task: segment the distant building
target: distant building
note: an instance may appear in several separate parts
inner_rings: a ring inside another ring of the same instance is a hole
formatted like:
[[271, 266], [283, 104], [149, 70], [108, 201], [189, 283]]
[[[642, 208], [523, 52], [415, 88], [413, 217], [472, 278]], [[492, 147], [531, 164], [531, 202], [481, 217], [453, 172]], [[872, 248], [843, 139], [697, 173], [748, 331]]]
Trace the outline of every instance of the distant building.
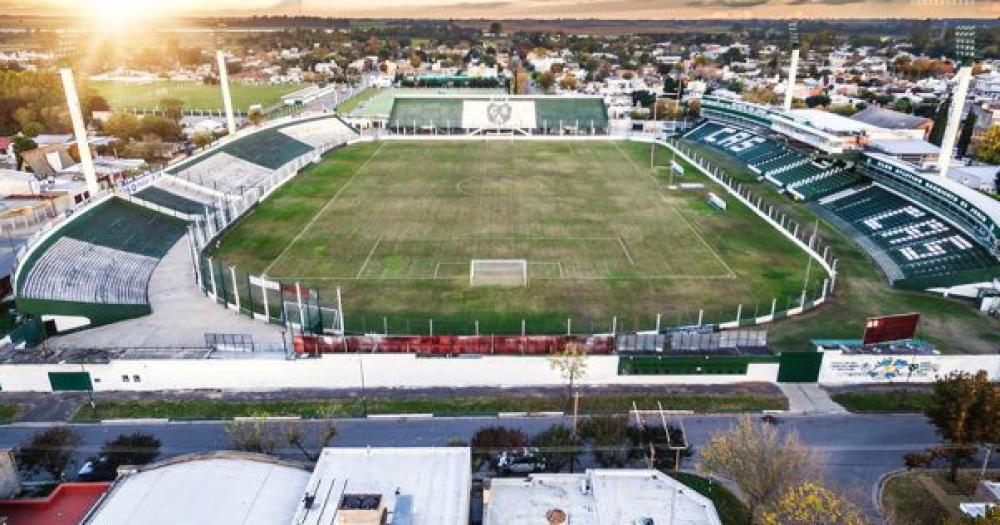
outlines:
[[870, 106], [849, 117], [859, 122], [880, 128], [913, 133], [921, 136], [915, 137], [927, 139], [933, 126], [933, 120], [928, 118], [920, 117], [878, 107]]
[[656, 470], [615, 469], [591, 469], [582, 474], [535, 474], [525, 478], [494, 478], [484, 493], [484, 525], [532, 524], [573, 525], [666, 524], [679, 523], [690, 525], [722, 525], [712, 501], [672, 478]]

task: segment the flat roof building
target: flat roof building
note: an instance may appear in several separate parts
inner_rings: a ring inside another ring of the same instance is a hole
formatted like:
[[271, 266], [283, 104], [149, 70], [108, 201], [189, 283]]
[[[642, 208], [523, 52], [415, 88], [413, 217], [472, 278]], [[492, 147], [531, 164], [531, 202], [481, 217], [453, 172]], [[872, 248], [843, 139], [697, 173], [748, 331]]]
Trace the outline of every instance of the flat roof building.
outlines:
[[636, 524], [722, 525], [713, 502], [676, 480], [656, 470], [616, 469], [591, 469], [582, 474], [535, 474], [525, 478], [498, 478], [491, 480], [488, 491], [484, 492], [484, 525], [532, 524], [603, 525]]
[[432, 448], [325, 448], [321, 454], [291, 523], [295, 525], [379, 525], [387, 523], [394, 525], [465, 525], [469, 523], [471, 491], [471, 457], [469, 448], [436, 447]]
[[229, 452], [207, 455], [181, 457], [148, 467], [119, 478], [82, 524], [87, 525], [172, 525], [181, 523], [223, 525], [270, 525], [289, 524], [309, 479], [309, 472], [267, 456]]

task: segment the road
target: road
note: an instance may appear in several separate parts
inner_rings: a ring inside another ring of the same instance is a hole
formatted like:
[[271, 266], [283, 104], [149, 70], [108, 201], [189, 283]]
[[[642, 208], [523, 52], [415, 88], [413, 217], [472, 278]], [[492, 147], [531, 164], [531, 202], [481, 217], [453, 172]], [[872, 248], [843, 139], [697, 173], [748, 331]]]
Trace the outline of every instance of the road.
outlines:
[[[824, 416], [787, 416], [780, 418], [779, 428], [783, 431], [796, 431], [805, 444], [822, 455], [825, 462], [825, 475], [830, 483], [846, 491], [872, 512], [871, 492], [881, 475], [902, 466], [902, 455], [939, 442], [924, 417], [915, 415], [830, 415]], [[338, 433], [334, 445], [339, 446], [440, 446], [455, 438], [467, 441], [478, 428], [489, 425], [502, 425], [520, 428], [531, 435], [555, 423], [570, 424], [569, 418], [560, 417], [501, 418], [491, 417], [462, 417], [425, 419], [346, 419], [337, 421]], [[120, 434], [141, 431], [155, 434], [162, 441], [161, 458], [183, 454], [217, 450], [227, 448], [223, 422], [179, 422], [175, 423], [115, 424], [74, 424], [84, 441], [77, 454], [77, 465], [100, 448], [102, 443]], [[712, 433], [727, 428], [735, 423], [737, 416], [707, 415], [681, 417], [691, 443], [697, 448], [708, 441]], [[23, 442], [41, 428], [37, 426], [0, 425], [0, 447], [11, 447]], [[285, 449], [279, 452], [293, 457], [297, 452]], [[309, 421], [304, 424], [318, 426], [319, 422]], [[693, 466], [693, 460], [687, 460], [685, 467]]]

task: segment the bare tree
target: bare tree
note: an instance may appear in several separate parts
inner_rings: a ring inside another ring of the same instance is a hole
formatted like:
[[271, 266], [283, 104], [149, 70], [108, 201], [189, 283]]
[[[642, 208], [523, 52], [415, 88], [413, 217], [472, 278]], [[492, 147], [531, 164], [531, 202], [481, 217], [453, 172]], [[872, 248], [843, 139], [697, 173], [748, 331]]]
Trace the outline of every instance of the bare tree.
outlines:
[[230, 447], [236, 450], [265, 454], [272, 454], [278, 446], [281, 438], [276, 426], [268, 422], [262, 417], [254, 417], [256, 418], [235, 420], [226, 423], [224, 431]]
[[775, 427], [751, 420], [745, 415], [733, 429], [715, 433], [701, 452], [700, 467], [707, 472], [732, 480], [747, 497], [749, 523], [754, 523], [761, 508], [772, 503], [789, 489], [807, 480], [818, 479], [820, 475], [820, 458], [804, 446], [794, 432], [789, 432], [782, 438]]
[[68, 426], [57, 426], [42, 432], [34, 434], [26, 445], [17, 449], [16, 456], [18, 466], [26, 475], [34, 475], [40, 473], [47, 473], [53, 480], [60, 481], [65, 479], [65, 470], [70, 466], [73, 457], [82, 440], [79, 434]]
[[317, 461], [323, 449], [329, 445], [338, 434], [338, 429], [332, 421], [324, 421], [315, 432], [310, 433], [301, 420], [284, 424], [284, 438], [288, 444], [297, 448], [308, 461]]
[[569, 343], [561, 350], [549, 356], [549, 362], [551, 368], [558, 371], [563, 379], [567, 381], [568, 387], [568, 396], [572, 395], [576, 382], [580, 380], [586, 375], [587, 367], [587, 353], [585, 347], [577, 343]]

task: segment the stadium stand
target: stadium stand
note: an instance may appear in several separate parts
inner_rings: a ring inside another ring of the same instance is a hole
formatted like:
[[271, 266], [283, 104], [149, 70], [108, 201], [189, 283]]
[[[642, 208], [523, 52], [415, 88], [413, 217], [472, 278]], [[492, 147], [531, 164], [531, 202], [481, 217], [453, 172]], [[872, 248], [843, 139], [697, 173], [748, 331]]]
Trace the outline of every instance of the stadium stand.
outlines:
[[207, 201], [195, 198], [191, 196], [191, 192], [182, 192], [177, 189], [167, 189], [163, 187], [155, 185], [151, 185], [133, 194], [135, 197], [154, 204], [182, 213], [190, 215], [200, 215], [215, 208]]
[[283, 125], [260, 130], [223, 144], [208, 152], [168, 168], [166, 173], [205, 187], [226, 193], [238, 193], [244, 188], [254, 186], [278, 169], [299, 157], [313, 151], [325, 143], [345, 141], [356, 135], [354, 131], [336, 116], [325, 115], [319, 117], [291, 122]]
[[710, 122], [706, 122], [688, 133], [685, 138], [714, 147], [738, 159], [760, 176], [800, 200], [811, 200], [831, 194], [858, 183], [860, 177], [853, 173], [849, 164], [843, 161], [812, 157], [789, 147], [746, 130]]
[[449, 127], [460, 127], [462, 122], [463, 102], [460, 98], [401, 97], [400, 97], [397, 96], [390, 115], [389, 126], [393, 128], [397, 126], [404, 127], [424, 127], [431, 126], [444, 128]]
[[923, 208], [876, 185], [825, 203], [826, 207], [857, 230], [890, 256], [901, 271], [904, 278], [942, 276], [989, 268], [996, 265], [996, 260], [959, 230]]
[[574, 98], [548, 97], [536, 99], [536, 119], [539, 125], [546, 123], [552, 126], [561, 121], [567, 126], [578, 124], [580, 128], [589, 128], [592, 124], [595, 128], [604, 129], [608, 124], [607, 110], [601, 98]]
[[[608, 126], [607, 109], [602, 98], [577, 96], [509, 96], [501, 94], [482, 95], [470, 94], [422, 96], [396, 95], [387, 125], [392, 129], [459, 129], [472, 133], [484, 129], [553, 130], [557, 129], [570, 130], [576, 129], [583, 133], [604, 132]], [[498, 112], [490, 115], [490, 108], [497, 106]]]
[[[185, 222], [117, 198], [110, 198], [75, 217], [42, 243], [18, 268], [18, 306], [23, 312], [41, 314], [75, 314], [90, 318], [94, 325], [148, 313], [147, 285], [159, 259], [188, 231]], [[139, 306], [122, 310], [115, 306]]]

